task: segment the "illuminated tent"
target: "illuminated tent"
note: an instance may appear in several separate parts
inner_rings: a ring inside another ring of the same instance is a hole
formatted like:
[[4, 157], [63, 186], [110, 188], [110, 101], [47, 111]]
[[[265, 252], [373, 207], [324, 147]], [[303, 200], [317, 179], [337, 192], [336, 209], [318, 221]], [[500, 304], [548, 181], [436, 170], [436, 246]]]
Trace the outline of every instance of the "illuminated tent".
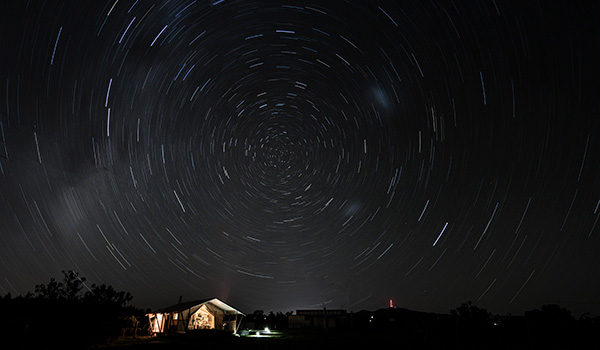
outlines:
[[205, 329], [213, 329], [230, 331], [235, 333], [244, 314], [228, 305], [216, 298], [210, 299], [179, 303], [170, 307], [164, 308], [148, 314], [152, 333], [155, 335], [160, 334], [167, 334], [184, 333], [189, 331]]

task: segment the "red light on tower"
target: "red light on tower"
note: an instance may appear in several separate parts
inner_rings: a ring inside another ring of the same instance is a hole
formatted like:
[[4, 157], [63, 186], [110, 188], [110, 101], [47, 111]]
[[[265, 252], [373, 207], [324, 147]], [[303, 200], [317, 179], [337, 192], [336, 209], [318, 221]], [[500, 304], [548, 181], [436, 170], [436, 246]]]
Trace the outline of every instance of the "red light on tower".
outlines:
[[391, 308], [395, 307], [393, 305], [393, 302], [391, 298], [389, 301], [389, 307]]

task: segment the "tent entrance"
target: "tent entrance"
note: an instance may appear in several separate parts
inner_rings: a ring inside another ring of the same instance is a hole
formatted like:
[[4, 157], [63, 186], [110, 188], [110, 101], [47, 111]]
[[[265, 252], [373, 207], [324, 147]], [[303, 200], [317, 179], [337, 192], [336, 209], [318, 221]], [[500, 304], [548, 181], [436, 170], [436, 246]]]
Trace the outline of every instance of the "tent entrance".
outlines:
[[188, 329], [192, 330], [201, 329], [215, 329], [215, 318], [213, 314], [209, 311], [205, 304], [201, 306], [192, 316], [189, 325]]

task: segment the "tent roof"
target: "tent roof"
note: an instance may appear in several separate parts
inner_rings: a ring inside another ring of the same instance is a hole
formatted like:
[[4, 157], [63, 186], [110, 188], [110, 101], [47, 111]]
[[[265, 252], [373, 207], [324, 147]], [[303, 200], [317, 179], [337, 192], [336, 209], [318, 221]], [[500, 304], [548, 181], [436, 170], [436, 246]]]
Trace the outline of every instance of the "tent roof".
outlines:
[[209, 303], [227, 312], [244, 315], [243, 313], [237, 310], [216, 298], [211, 299], [207, 299], [191, 301], [180, 303], [164, 308], [155, 311], [154, 313], [162, 313], [177, 312], [202, 306], [201, 305]]

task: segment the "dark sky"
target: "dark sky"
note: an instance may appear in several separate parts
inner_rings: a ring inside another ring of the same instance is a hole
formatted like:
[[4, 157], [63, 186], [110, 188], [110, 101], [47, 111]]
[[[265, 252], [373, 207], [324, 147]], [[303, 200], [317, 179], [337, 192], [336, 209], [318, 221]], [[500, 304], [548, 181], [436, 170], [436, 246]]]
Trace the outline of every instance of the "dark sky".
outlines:
[[379, 309], [393, 304], [410, 309], [445, 313], [468, 300], [495, 313], [519, 313], [554, 302], [579, 314], [585, 311], [600, 314], [600, 117], [598, 4], [574, 1], [263, 1], [167, 1], [125, 0], [93, 1], [22, 1], [3, 1], [0, 7], [0, 294], [22, 295], [66, 270], [76, 270], [91, 283], [106, 283], [133, 293], [135, 306], [155, 308], [174, 304], [181, 294], [185, 300], [217, 297], [243, 311], [289, 311], [301, 308]]

